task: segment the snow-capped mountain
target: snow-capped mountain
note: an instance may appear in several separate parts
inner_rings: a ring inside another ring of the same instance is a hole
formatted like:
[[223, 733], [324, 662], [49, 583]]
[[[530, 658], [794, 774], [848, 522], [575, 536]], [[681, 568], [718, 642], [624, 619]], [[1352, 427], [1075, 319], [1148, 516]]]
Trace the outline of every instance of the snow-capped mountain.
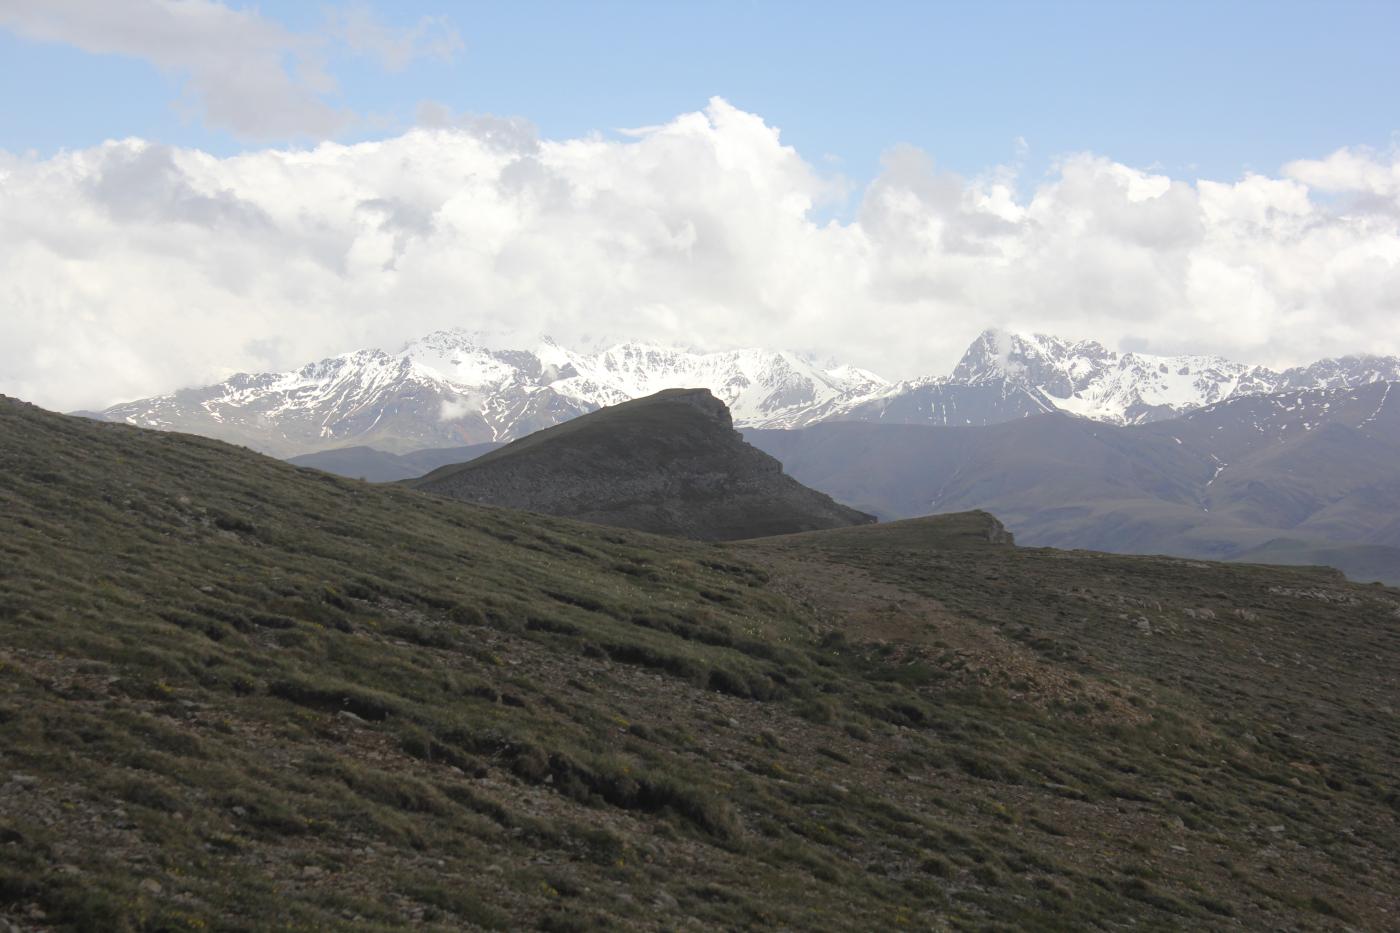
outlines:
[[973, 342], [951, 375], [898, 383], [874, 397], [835, 400], [807, 421], [842, 420], [974, 426], [998, 423], [1058, 410], [1113, 424], [1140, 424], [1166, 419], [1232, 398], [1295, 390], [1349, 388], [1380, 382], [1400, 381], [1400, 357], [1353, 356], [1330, 359], [1280, 372], [1215, 357], [1191, 355], [1169, 356], [1115, 352], [1094, 341], [1069, 342], [1052, 336], [988, 330]]
[[700, 353], [640, 343], [624, 343], [591, 353], [573, 351], [546, 338], [531, 350], [493, 348], [479, 334], [447, 329], [411, 342], [396, 353], [360, 349], [288, 372], [236, 375], [225, 382], [116, 406], [97, 414], [103, 419], [215, 437], [284, 457], [359, 443], [392, 452], [511, 440], [607, 405], [677, 387], [706, 387], [729, 406], [737, 424], [774, 424], [797, 420], [800, 412], [838, 398], [854, 400], [875, 395], [889, 387], [882, 378], [851, 366], [825, 367], [794, 353], [753, 349]]
[[1280, 372], [1209, 356], [1162, 356], [1115, 352], [1094, 341], [1071, 342], [1049, 336], [986, 331], [974, 341], [950, 375], [893, 383], [853, 366], [824, 365], [792, 352], [756, 349], [703, 353], [631, 341], [584, 353], [542, 338], [530, 349], [503, 346], [499, 340], [460, 330], [445, 330], [414, 340], [396, 352], [368, 349], [343, 354], [289, 372], [237, 375], [222, 383], [115, 406], [94, 417], [216, 437], [283, 457], [360, 444], [392, 453], [508, 441], [596, 409], [667, 388], [706, 387], [729, 407], [737, 427], [797, 428], [830, 420], [981, 427], [1059, 410], [1113, 424], [1141, 424], [1173, 417], [1233, 398], [1299, 390], [1348, 388], [1400, 380], [1400, 358], [1363, 356], [1332, 359]]

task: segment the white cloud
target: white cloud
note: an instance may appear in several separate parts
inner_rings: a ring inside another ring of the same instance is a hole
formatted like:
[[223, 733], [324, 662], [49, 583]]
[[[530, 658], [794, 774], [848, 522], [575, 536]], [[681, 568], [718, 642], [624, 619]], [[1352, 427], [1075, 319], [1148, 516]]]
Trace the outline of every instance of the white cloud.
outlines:
[[1400, 158], [1364, 152], [1291, 166], [1282, 177], [1186, 183], [1086, 154], [1067, 158], [1029, 195], [1019, 195], [1013, 171], [995, 167], [973, 180], [940, 171], [928, 155], [909, 148], [892, 151], [849, 222], [817, 221], [818, 209], [845, 189], [789, 148], [762, 119], [716, 99], [707, 108], [627, 137], [541, 140], [524, 121], [463, 117], [428, 107], [425, 126], [383, 141], [298, 151], [269, 149], [228, 158], [130, 140], [41, 159], [0, 154], [0, 388], [54, 408], [88, 407], [221, 378], [234, 370], [282, 369], [361, 345], [389, 346], [441, 326], [551, 333], [565, 342], [607, 336], [647, 338], [712, 348], [752, 344], [816, 351], [896, 377], [947, 371], [977, 330], [989, 326], [1036, 329], [1156, 350], [1214, 352], [1271, 364], [1355, 351], [1400, 352], [1400, 202], [1390, 182]]
[[394, 29], [377, 21], [366, 4], [356, 3], [343, 10], [331, 12], [332, 34], [344, 42], [353, 52], [374, 56], [387, 71], [401, 71], [415, 59], [422, 58], [450, 61], [464, 46], [460, 35], [444, 16], [423, 16], [409, 29]]
[[1284, 174], [1313, 188], [1327, 192], [1344, 192], [1395, 197], [1400, 195], [1400, 158], [1393, 152], [1388, 159], [1368, 149], [1343, 148], [1320, 160], [1297, 160], [1284, 166]]
[[184, 107], [201, 112], [207, 123], [248, 139], [329, 138], [355, 122], [357, 115], [326, 100], [338, 85], [326, 69], [325, 56], [330, 40], [338, 41], [354, 53], [371, 55], [388, 70], [400, 70], [417, 57], [449, 59], [463, 46], [455, 30], [441, 17], [425, 17], [409, 29], [394, 30], [377, 22], [363, 4], [330, 13], [326, 34], [297, 34], [260, 15], [255, 8], [236, 9], [216, 0], [0, 0], [0, 26], [30, 40], [65, 43], [91, 53], [124, 55], [141, 59], [185, 81]]

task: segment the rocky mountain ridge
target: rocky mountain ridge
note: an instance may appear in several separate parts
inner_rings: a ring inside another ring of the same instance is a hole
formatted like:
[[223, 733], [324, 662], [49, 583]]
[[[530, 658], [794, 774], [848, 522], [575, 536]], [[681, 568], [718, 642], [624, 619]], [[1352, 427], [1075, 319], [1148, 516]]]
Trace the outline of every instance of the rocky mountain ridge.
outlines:
[[976, 338], [951, 374], [893, 383], [851, 365], [823, 364], [796, 353], [761, 349], [697, 352], [632, 341], [585, 353], [544, 338], [526, 350], [462, 330], [442, 330], [411, 342], [399, 350], [360, 349], [281, 373], [239, 374], [221, 383], [118, 405], [89, 415], [98, 419], [210, 436], [283, 457], [360, 445], [392, 453], [510, 441], [600, 408], [669, 388], [706, 387], [732, 411], [735, 423], [744, 428], [798, 428], [831, 420], [948, 426], [992, 425], [1058, 410], [1113, 424], [1141, 424], [1166, 419], [1232, 398], [1296, 390], [1346, 388], [1400, 379], [1400, 357], [1348, 356], [1279, 371], [1209, 356], [1165, 356], [1115, 352], [1094, 341], [1071, 342], [1050, 336], [987, 331]]
[[899, 382], [876, 396], [837, 402], [792, 427], [828, 421], [878, 421], [889, 423], [970, 426], [994, 424], [1059, 410], [1114, 425], [1141, 424], [1169, 419], [1229, 399], [1293, 391], [1343, 389], [1400, 380], [1400, 356], [1344, 356], [1279, 371], [1206, 355], [1155, 355], [1135, 352], [1117, 353], [1094, 341], [1069, 341], [1045, 334], [1021, 334], [989, 330], [978, 336], [950, 375]]

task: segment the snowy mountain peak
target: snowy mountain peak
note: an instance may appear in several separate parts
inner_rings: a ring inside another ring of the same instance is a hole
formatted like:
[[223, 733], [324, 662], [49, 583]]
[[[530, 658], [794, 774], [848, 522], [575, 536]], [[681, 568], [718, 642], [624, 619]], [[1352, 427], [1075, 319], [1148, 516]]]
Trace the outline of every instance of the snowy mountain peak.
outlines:
[[1070, 342], [1050, 335], [990, 330], [983, 332], [971, 345], [947, 381], [958, 384], [977, 385], [1006, 379], [1025, 386], [1037, 386], [1058, 397], [1070, 396], [1101, 376], [1115, 361], [1117, 356], [1095, 341]]
[[[1001, 381], [1046, 396], [1056, 407], [1079, 415], [1117, 423], [1134, 423], [1158, 418], [1221, 400], [1236, 391], [1249, 366], [1210, 356], [1160, 356], [1137, 352], [1117, 353], [1092, 340], [1072, 342], [1048, 335], [986, 331], [973, 342], [947, 383], [979, 386]], [[1256, 370], [1256, 381], [1270, 382]]]
[[887, 390], [888, 383], [871, 373], [851, 366], [825, 368], [798, 354], [758, 349], [702, 353], [642, 342], [622, 342], [594, 352], [577, 352], [546, 336], [503, 343], [498, 335], [447, 328], [410, 341], [394, 354], [377, 349], [356, 350], [281, 373], [239, 374], [222, 383], [116, 406], [102, 413], [105, 418], [146, 426], [205, 434], [285, 456], [354, 444], [368, 444], [391, 452], [510, 440], [598, 408], [672, 388], [706, 388], [727, 404], [737, 425], [792, 422], [804, 410], [840, 399], [859, 398]]

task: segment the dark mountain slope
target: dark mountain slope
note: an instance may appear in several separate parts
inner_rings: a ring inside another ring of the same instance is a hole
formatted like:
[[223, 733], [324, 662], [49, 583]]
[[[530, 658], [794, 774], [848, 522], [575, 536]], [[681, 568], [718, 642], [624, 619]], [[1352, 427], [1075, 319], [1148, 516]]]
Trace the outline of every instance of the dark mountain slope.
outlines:
[[372, 482], [393, 482], [420, 477], [431, 471], [447, 465], [466, 462], [498, 448], [503, 444], [493, 442], [462, 447], [417, 450], [402, 454], [390, 453], [366, 446], [356, 446], [323, 451], [290, 458], [286, 461], [297, 466], [314, 468], [346, 477], [362, 479]]
[[954, 384], [938, 381], [923, 381], [899, 385], [891, 394], [843, 408], [831, 414], [819, 409], [813, 412], [808, 421], [826, 420], [945, 426], [982, 426], [1017, 420], [1056, 411], [1055, 406], [1038, 390], [1005, 383], [978, 385]]
[[1384, 437], [1400, 438], [1400, 391], [1391, 399], [1393, 383], [1378, 382], [1358, 387], [1333, 389], [1311, 389], [1235, 398], [1206, 407], [1171, 420], [1128, 428], [1133, 435], [1172, 438], [1228, 467], [1258, 451], [1284, 444], [1324, 424], [1344, 425]]
[[1044, 507], [1095, 499], [1110, 500], [1146, 498], [1196, 507], [1194, 490], [1211, 477], [1209, 462], [1166, 437], [1136, 441], [1114, 427], [1059, 413], [985, 427], [944, 428], [909, 425], [825, 424], [793, 432], [747, 431], [744, 437], [780, 459], [794, 476], [819, 489], [841, 491], [833, 494], [888, 519], [958, 509], [970, 502], [984, 503], [999, 516], [1005, 510], [1028, 514]]
[[747, 432], [748, 440], [778, 457], [796, 479], [886, 519], [969, 509], [991, 510], [1026, 544], [1225, 559], [1273, 559], [1304, 563], [1332, 563], [1358, 578], [1400, 581], [1400, 402], [1389, 405], [1388, 385], [1232, 399], [1175, 420], [1123, 428], [1059, 414], [978, 429], [866, 424], [824, 424], [794, 432]]
[[834, 930], [909, 928], [1385, 928], [1400, 909], [1396, 808], [1399, 594], [1319, 572], [1016, 548], [980, 513], [715, 546], [458, 503], [301, 470], [217, 442], [64, 418], [0, 398], [0, 916], [24, 929], [656, 929], [666, 926]]
[[706, 389], [668, 391], [601, 410], [537, 433], [470, 462], [441, 468], [411, 483], [417, 489], [464, 500], [531, 510], [603, 524], [704, 540], [724, 540], [845, 526], [873, 521], [872, 517], [841, 505], [783, 474], [780, 462], [745, 443], [733, 427], [727, 408]]

